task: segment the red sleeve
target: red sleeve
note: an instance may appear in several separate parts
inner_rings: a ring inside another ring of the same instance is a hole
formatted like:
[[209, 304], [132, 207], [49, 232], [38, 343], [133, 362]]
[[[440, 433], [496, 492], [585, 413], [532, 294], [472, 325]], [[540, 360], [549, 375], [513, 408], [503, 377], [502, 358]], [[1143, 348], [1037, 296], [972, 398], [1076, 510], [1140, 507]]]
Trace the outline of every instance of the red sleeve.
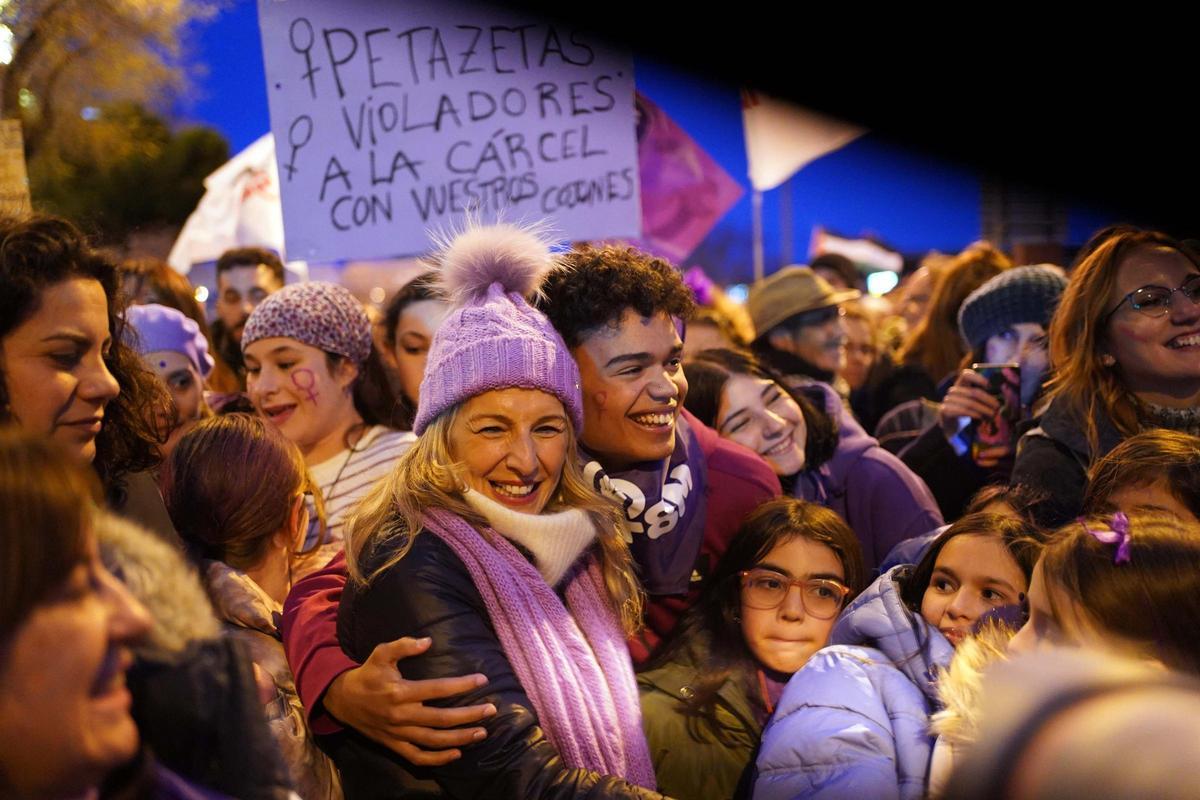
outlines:
[[[779, 480], [768, 463], [749, 449], [724, 439], [685, 410], [684, 414], [695, 432], [706, 461], [706, 516], [700, 554], [710, 571], [721, 558], [745, 517], [762, 503], [780, 496], [782, 492]], [[657, 646], [666, 639], [680, 617], [698, 599], [702, 584], [694, 584], [686, 594], [647, 596], [645, 611], [646, 626], [638, 637], [628, 641], [635, 665], [641, 666]]]
[[292, 670], [298, 693], [307, 713], [311, 729], [318, 734], [334, 733], [342, 729], [325, 710], [321, 702], [325, 692], [336, 677], [359, 665], [343, 652], [337, 637], [338, 606], [347, 577], [344, 553], [339, 553], [323, 568], [303, 578], [294, 585], [285, 602], [280, 629], [288, 662]]

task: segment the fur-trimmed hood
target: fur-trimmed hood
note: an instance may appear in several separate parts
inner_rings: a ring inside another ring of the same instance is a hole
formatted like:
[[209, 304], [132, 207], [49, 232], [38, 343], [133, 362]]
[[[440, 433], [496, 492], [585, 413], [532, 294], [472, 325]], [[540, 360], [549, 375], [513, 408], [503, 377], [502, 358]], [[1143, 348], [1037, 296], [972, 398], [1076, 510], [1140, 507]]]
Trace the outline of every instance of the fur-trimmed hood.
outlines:
[[100, 512], [95, 523], [103, 563], [148, 610], [153, 619], [153, 625], [143, 645], [150, 650], [163, 654], [180, 653], [192, 641], [218, 637], [220, 629], [208, 597], [195, 570], [179, 551], [159, 537], [136, 524], [109, 512]]
[[931, 717], [931, 730], [956, 748], [973, 743], [977, 737], [978, 717], [984, 675], [993, 665], [1007, 660], [1007, 645], [1016, 632], [1006, 624], [992, 623], [984, 626], [975, 634], [962, 641], [955, 651], [953, 659], [937, 680], [936, 687], [943, 709]]

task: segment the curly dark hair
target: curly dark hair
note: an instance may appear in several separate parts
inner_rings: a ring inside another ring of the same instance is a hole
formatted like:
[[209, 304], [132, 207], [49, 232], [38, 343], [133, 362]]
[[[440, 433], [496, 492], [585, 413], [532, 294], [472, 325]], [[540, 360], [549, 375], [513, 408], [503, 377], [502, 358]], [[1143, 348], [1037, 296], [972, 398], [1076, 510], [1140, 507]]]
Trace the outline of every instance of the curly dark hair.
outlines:
[[[160, 463], [159, 439], [153, 423], [159, 411], [170, 413], [174, 406], [164, 384], [143, 365], [138, 353], [126, 343], [119, 290], [120, 280], [116, 264], [90, 246], [84, 234], [69, 221], [54, 216], [37, 216], [25, 219], [0, 219], [0, 340], [7, 336], [39, 311], [43, 290], [76, 277], [96, 280], [104, 290], [108, 305], [108, 327], [112, 342], [104, 363], [120, 386], [120, 394], [106, 407], [104, 424], [96, 442], [96, 455], [93, 465], [111, 499], [120, 496], [122, 475], [148, 469]], [[0, 367], [0, 422], [11, 421], [7, 387]]]
[[585, 338], [602, 326], [616, 326], [627, 308], [631, 308], [645, 318], [662, 312], [683, 319], [689, 318], [694, 308], [694, 299], [677, 270], [666, 261], [628, 247], [580, 245], [563, 255], [564, 267], [550, 273], [544, 281], [535, 304], [550, 320], [570, 349], [579, 346]]

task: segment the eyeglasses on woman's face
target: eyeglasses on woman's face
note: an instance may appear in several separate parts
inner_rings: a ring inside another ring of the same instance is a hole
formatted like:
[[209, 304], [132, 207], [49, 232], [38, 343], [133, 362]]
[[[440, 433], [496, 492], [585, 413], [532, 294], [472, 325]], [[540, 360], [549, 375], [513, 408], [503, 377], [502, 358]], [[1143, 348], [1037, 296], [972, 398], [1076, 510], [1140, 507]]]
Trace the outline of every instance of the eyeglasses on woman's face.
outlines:
[[775, 571], [764, 569], [752, 569], [739, 572], [742, 592], [742, 602], [746, 607], [765, 610], [774, 609], [782, 604], [793, 586], [800, 587], [803, 606], [806, 613], [818, 619], [831, 619], [839, 613], [849, 588], [835, 580], [820, 578], [792, 579]]
[[1162, 317], [1169, 313], [1174, 293], [1180, 293], [1193, 304], [1200, 304], [1200, 273], [1193, 273], [1187, 277], [1179, 287], [1172, 289], [1156, 285], [1142, 286], [1125, 295], [1119, 303], [1103, 318], [1102, 323], [1106, 323], [1127, 301], [1131, 308], [1148, 317]]

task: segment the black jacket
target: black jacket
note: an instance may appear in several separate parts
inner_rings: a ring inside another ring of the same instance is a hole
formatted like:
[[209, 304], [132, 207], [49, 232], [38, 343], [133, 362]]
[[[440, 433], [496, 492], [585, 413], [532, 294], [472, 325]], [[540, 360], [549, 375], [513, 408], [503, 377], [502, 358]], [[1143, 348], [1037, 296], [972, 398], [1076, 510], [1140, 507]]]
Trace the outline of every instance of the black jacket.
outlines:
[[[431, 679], [483, 673], [489, 682], [475, 691], [430, 705], [459, 706], [493, 702], [498, 713], [480, 723], [487, 729], [487, 739], [462, 748], [462, 758], [441, 767], [418, 767], [350, 730], [326, 746], [341, 770], [346, 798], [477, 797], [500, 798], [635, 798], [646, 800], [662, 796], [616, 778], [567, 767], [540, 727], [534, 710], [503, 650], [482, 599], [462, 561], [442, 540], [427, 531], [416, 536], [407, 555], [367, 585], [348, 582], [340, 601], [338, 628], [340, 642], [347, 655], [361, 663], [367, 659], [376, 645], [406, 636], [433, 638], [430, 649], [399, 664], [406, 679]], [[383, 563], [380, 555], [370, 560]]]
[[1087, 441], [1084, 423], [1057, 401], [1053, 401], [1040, 419], [1036, 428], [1026, 433], [1019, 443], [1011, 480], [1013, 484], [1022, 484], [1048, 493], [1049, 497], [1034, 510], [1038, 523], [1047, 527], [1057, 527], [1073, 519], [1081, 513], [1087, 486], [1087, 471], [1096, 459], [1103, 457], [1124, 439], [1108, 417], [1101, 417], [1096, 420], [1098, 431], [1098, 450], [1093, 452]]

